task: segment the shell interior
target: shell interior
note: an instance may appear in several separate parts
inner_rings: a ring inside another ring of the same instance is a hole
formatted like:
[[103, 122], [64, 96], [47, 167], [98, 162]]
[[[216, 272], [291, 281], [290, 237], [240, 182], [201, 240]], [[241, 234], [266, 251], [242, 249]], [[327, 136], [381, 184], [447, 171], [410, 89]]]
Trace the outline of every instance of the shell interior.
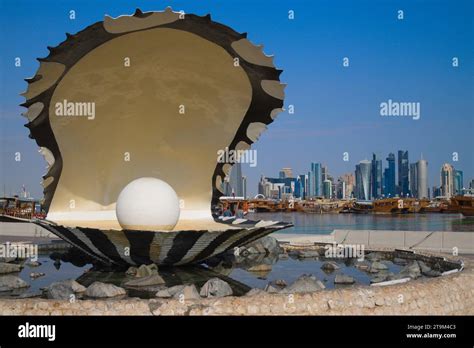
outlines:
[[280, 71], [273, 66], [273, 60], [246, 39], [246, 34], [240, 34], [228, 27], [212, 21], [209, 16], [183, 15], [168, 8], [163, 12], [135, 12], [133, 16], [109, 17], [73, 35], [67, 33], [67, 39], [57, 47], [51, 48], [48, 57], [40, 59], [40, 68], [35, 76], [27, 80], [29, 89], [25, 92], [28, 126], [48, 164], [48, 172], [43, 176], [44, 205], [48, 212], [48, 219], [67, 226], [120, 230], [115, 213], [115, 206], [118, 195], [129, 182], [139, 177], [155, 177], [165, 181], [174, 188], [182, 202], [180, 219], [174, 230], [220, 230], [233, 228], [214, 221], [210, 208], [222, 195], [221, 184], [233, 163], [217, 162], [219, 150], [249, 149], [283, 106], [284, 86], [279, 80]]

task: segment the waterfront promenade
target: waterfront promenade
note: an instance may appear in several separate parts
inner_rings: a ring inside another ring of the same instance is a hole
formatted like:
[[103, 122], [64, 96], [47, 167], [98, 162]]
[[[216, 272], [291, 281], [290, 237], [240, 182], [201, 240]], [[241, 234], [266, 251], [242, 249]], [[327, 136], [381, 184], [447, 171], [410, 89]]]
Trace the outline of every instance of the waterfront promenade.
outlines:
[[[339, 244], [364, 245], [365, 249], [376, 248], [389, 248], [394, 249], [398, 248], [416, 250], [422, 250], [445, 253], [474, 254], [474, 232], [428, 231], [406, 231], [384, 230], [364, 230], [336, 229], [328, 234], [310, 234], [276, 233], [272, 234], [277, 240], [283, 243], [287, 242], [293, 244], [305, 245], [338, 243]], [[0, 242], [28, 241], [43, 244], [49, 241], [58, 240], [59, 238], [43, 228], [34, 224], [28, 223], [2, 223], [0, 226]]]
[[60, 241], [59, 237], [53, 234], [42, 227], [28, 222], [21, 223], [11, 222], [0, 222], [0, 243], [11, 242], [27, 242], [39, 244], [49, 244], [53, 242], [53, 241], [58, 242]]
[[366, 249], [375, 248], [380, 248], [422, 250], [453, 254], [474, 254], [474, 232], [457, 232], [435, 231], [404, 231], [382, 230], [334, 230], [332, 233], [323, 235], [315, 234], [294, 234], [276, 233], [271, 235], [281, 242], [286, 242], [299, 245], [326, 244], [336, 243], [340, 244], [359, 245], [364, 245]]

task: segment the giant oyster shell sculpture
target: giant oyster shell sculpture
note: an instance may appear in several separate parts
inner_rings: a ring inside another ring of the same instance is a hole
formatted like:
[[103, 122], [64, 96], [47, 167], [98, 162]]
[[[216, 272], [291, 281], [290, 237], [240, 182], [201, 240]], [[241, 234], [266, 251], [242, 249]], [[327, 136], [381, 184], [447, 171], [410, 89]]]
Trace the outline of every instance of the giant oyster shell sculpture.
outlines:
[[[212, 217], [211, 208], [222, 195], [222, 183], [234, 163], [217, 162], [218, 150], [247, 150], [275, 118], [283, 106], [284, 86], [279, 80], [280, 71], [274, 67], [272, 59], [246, 39], [246, 34], [240, 34], [228, 27], [212, 21], [209, 15], [203, 17], [175, 12], [169, 8], [162, 12], [142, 12], [138, 9], [133, 16], [108, 17], [67, 38], [58, 47], [49, 47], [50, 55], [40, 59], [40, 66], [35, 76], [29, 79], [24, 104], [31, 138], [35, 139], [48, 164], [47, 173], [43, 176], [44, 206], [48, 213], [47, 220], [36, 222], [98, 260], [110, 264], [139, 264], [152, 262], [172, 265], [198, 262], [236, 246], [243, 245], [290, 224], [276, 222]], [[140, 177], [153, 177], [164, 181], [174, 189], [182, 203], [178, 223], [171, 231], [122, 230], [117, 220], [115, 207], [119, 194], [127, 184]]]

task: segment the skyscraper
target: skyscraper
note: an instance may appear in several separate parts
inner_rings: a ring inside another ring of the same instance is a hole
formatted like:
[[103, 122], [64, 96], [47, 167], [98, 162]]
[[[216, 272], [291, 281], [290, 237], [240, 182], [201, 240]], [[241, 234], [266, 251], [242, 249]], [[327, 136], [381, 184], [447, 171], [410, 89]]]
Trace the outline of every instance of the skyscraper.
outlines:
[[446, 163], [442, 165], [440, 178], [441, 188], [441, 194], [446, 197], [449, 198], [453, 196], [454, 194], [454, 170], [453, 166], [447, 163]]
[[318, 196], [322, 196], [322, 167], [321, 163], [311, 163], [311, 168], [310, 189], [310, 196], [313, 197]]
[[354, 188], [355, 183], [355, 179], [354, 174], [350, 173], [348, 173], [341, 176], [337, 179], [336, 188], [336, 193], [335, 197], [341, 199], [347, 199], [351, 198]]
[[324, 183], [324, 181], [329, 179], [329, 174], [328, 167], [324, 165], [322, 165], [321, 168], [321, 179], [322, 181], [320, 182]]
[[332, 184], [331, 180], [327, 179], [326, 179], [323, 184], [323, 193], [324, 197], [329, 199], [332, 198]]
[[240, 162], [236, 162], [232, 167], [229, 180], [230, 192], [226, 192], [227, 195], [234, 195], [240, 197], [243, 195], [242, 178], [242, 173], [241, 164]]
[[244, 176], [242, 178], [242, 197], [247, 198], [247, 178], [248, 177]]
[[279, 174], [279, 177], [282, 178], [293, 178], [293, 176], [292, 169], [288, 167], [284, 167], [286, 168], [282, 168]]
[[371, 197], [374, 198], [380, 198], [382, 195], [382, 161], [377, 159], [376, 155], [374, 153], [373, 155], [371, 165]]
[[417, 178], [418, 180], [417, 167], [417, 163], [411, 163], [410, 165], [409, 178], [409, 189], [411, 196], [416, 197], [417, 197], [417, 191], [418, 185]]
[[370, 200], [370, 189], [371, 167], [371, 162], [367, 160], [364, 160], [359, 162], [356, 166], [355, 174], [356, 180], [356, 197], [361, 200]]
[[409, 192], [409, 158], [408, 151], [399, 150], [398, 153], [398, 193], [402, 196], [406, 196]]
[[420, 159], [417, 163], [416, 167], [417, 169], [417, 193], [416, 197], [421, 198], [429, 198], [428, 185], [428, 163], [425, 159]]
[[262, 173], [260, 180], [258, 184], [258, 194], [266, 195], [265, 194], [265, 188], [266, 180], [264, 175]]
[[331, 198], [334, 198], [336, 195], [336, 186], [334, 178], [330, 175], [328, 173], [328, 176], [327, 181], [328, 179], [331, 183]]
[[306, 193], [307, 191], [307, 197], [305, 198], [310, 198], [314, 196], [314, 183], [313, 174], [310, 170], [307, 175], [307, 188]]
[[345, 193], [344, 198], [350, 198], [352, 197], [354, 193], [355, 181], [355, 177], [353, 173], [349, 173], [342, 175], [342, 179], [345, 183]]
[[337, 181], [336, 188], [336, 198], [341, 199], [346, 199], [349, 197], [346, 197], [346, 183], [343, 179], [342, 177], [339, 177]]
[[388, 163], [388, 167], [385, 169], [384, 174], [384, 195], [392, 197], [396, 195], [396, 190], [395, 169], [395, 155], [391, 152], [386, 159]]
[[457, 195], [462, 195], [463, 193], [463, 171], [459, 170], [455, 170], [454, 173], [454, 194]]
[[299, 197], [303, 199], [306, 199], [307, 195], [307, 176], [303, 174], [304, 175], [299, 175], [299, 179], [300, 191]]

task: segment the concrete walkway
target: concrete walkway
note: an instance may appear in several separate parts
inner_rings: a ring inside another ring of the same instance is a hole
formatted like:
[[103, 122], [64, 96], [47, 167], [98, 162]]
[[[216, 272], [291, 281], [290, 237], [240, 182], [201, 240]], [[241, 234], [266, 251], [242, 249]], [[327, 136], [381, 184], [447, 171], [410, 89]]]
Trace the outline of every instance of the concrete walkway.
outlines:
[[328, 244], [334, 243], [343, 244], [354, 244], [363, 245], [367, 248], [401, 248], [415, 250], [420, 250], [433, 251], [454, 254], [474, 254], [474, 232], [416, 231], [371, 230], [334, 230], [332, 233], [324, 235], [314, 234], [293, 234], [275, 233], [271, 235], [281, 242], [286, 242], [297, 245]]
[[[271, 235], [281, 242], [287, 242], [296, 245], [331, 244], [331, 243], [364, 245], [368, 249], [372, 247], [377, 248], [402, 248], [416, 250], [422, 250], [440, 252], [452, 254], [456, 252], [460, 254], [474, 254], [474, 232], [414, 231], [372, 230], [335, 230], [329, 234], [295, 234], [275, 233]], [[20, 223], [2, 222], [0, 225], [0, 242], [29, 240], [31, 242], [44, 242], [60, 239], [45, 229], [37, 225], [28, 222]]]
[[0, 243], [11, 242], [27, 242], [39, 244], [45, 244], [49, 243], [53, 241], [59, 241], [60, 239], [55, 235], [40, 226], [30, 223], [26, 222], [22, 223], [14, 222], [0, 222]]

